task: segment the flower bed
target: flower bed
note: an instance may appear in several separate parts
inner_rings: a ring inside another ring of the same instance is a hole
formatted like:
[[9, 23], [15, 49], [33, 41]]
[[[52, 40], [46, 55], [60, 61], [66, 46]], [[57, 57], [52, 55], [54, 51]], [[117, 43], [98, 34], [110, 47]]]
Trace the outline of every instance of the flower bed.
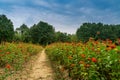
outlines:
[[[115, 44], [110, 41], [104, 41], [102, 42], [94, 41], [93, 40], [88, 42], [83, 44], [84, 43], [57, 43], [50, 45], [46, 47], [46, 52], [51, 60], [52, 61], [58, 66], [63, 66], [59, 68], [59, 70], [61, 73], [65, 73], [67, 71], [68, 74], [67, 79], [68, 77], [72, 80], [115, 80], [120, 79], [120, 47], [115, 45]], [[63, 75], [62, 79], [66, 79], [66, 76]]]
[[22, 69], [22, 65], [29, 60], [32, 55], [35, 55], [41, 51], [42, 51], [42, 47], [38, 45], [29, 44], [21, 43], [15, 44], [17, 43], [6, 43], [3, 45], [4, 44], [0, 45], [0, 66], [3, 70], [4, 68], [4, 72], [0, 74], [0, 79], [3, 79], [10, 74], [11, 74], [12, 71], [16, 71]]

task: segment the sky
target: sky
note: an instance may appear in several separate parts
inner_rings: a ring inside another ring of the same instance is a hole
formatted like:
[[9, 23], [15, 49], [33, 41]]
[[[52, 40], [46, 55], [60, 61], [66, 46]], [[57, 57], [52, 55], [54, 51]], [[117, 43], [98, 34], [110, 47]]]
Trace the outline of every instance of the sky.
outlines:
[[119, 24], [120, 22], [120, 0], [0, 0], [0, 14], [4, 14], [13, 22], [14, 28], [20, 27], [23, 23], [30, 27], [34, 24], [36, 24], [40, 21], [42, 21], [46, 22], [50, 24], [54, 27], [56, 31], [66, 32], [72, 34], [76, 33], [76, 30], [83, 24], [81, 23], [90, 22], [97, 22], [95, 23], [101, 22], [105, 24]]

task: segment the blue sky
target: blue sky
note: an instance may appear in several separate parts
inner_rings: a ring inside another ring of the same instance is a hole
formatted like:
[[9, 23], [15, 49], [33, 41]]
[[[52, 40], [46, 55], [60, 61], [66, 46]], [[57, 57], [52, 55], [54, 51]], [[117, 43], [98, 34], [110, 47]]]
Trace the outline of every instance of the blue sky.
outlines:
[[34, 24], [40, 22], [38, 21], [43, 21], [47, 22], [55, 27], [56, 31], [60, 31], [70, 33], [75, 33], [77, 29], [78, 28], [79, 28], [82, 23], [87, 22], [101, 22], [107, 24], [119, 24], [120, 22], [120, 0], [0, 0], [0, 14], [5, 14], [8, 18], [12, 20], [13, 23], [15, 28], [20, 26], [20, 25], [24, 23], [30, 27], [31, 26]]

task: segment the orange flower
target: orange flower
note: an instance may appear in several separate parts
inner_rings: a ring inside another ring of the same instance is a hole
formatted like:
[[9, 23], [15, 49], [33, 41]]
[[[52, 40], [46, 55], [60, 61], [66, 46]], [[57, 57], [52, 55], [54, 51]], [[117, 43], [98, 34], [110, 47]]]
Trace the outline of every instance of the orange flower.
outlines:
[[68, 56], [68, 59], [72, 59], [72, 56]]
[[91, 62], [97, 62], [97, 59], [93, 57], [91, 60], [93, 61]]
[[114, 44], [109, 46], [113, 49], [116, 48], [116, 45]]
[[112, 41], [110, 40], [107, 42], [110, 44], [112, 44]]
[[107, 51], [111, 50], [111, 47], [107, 47], [106, 49]]
[[11, 68], [10, 64], [6, 64], [6, 68], [8, 69], [12, 69]]
[[76, 65], [74, 64], [69, 65], [72, 67], [73, 67]]
[[[107, 48], [109, 48], [110, 50], [116, 48], [116, 45], [114, 44], [107, 45]], [[110, 48], [112, 48], [110, 49]]]
[[3, 51], [1, 50], [0, 50], [1, 53]]
[[85, 58], [85, 54], [81, 54], [81, 57], [84, 58]]
[[92, 47], [92, 51], [96, 50], [94, 49], [96, 48]]
[[110, 44], [112, 44], [112, 40], [108, 39], [105, 40]]
[[10, 54], [10, 52], [6, 52], [6, 54]]
[[84, 67], [89, 68], [90, 66], [90, 64], [85, 64]]
[[79, 61], [79, 64], [85, 64], [85, 62], [83, 61]]
[[66, 71], [65, 70], [63, 66], [60, 70], [62, 72]]
[[88, 58], [88, 60], [91, 60], [91, 58]]

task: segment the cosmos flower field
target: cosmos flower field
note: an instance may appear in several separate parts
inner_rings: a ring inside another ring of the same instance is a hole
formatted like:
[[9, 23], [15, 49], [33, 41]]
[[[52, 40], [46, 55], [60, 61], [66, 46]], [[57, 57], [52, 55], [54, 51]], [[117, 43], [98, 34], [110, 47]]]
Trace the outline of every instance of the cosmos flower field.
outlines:
[[120, 46], [117, 45], [110, 40], [109, 39], [105, 41], [95, 41], [91, 39], [88, 42], [84, 43], [81, 42], [77, 43], [55, 43], [50, 45], [46, 47], [46, 52], [53, 63], [52, 64], [54, 65], [61, 75], [57, 76], [57, 79], [74, 80], [115, 80], [120, 79]]

